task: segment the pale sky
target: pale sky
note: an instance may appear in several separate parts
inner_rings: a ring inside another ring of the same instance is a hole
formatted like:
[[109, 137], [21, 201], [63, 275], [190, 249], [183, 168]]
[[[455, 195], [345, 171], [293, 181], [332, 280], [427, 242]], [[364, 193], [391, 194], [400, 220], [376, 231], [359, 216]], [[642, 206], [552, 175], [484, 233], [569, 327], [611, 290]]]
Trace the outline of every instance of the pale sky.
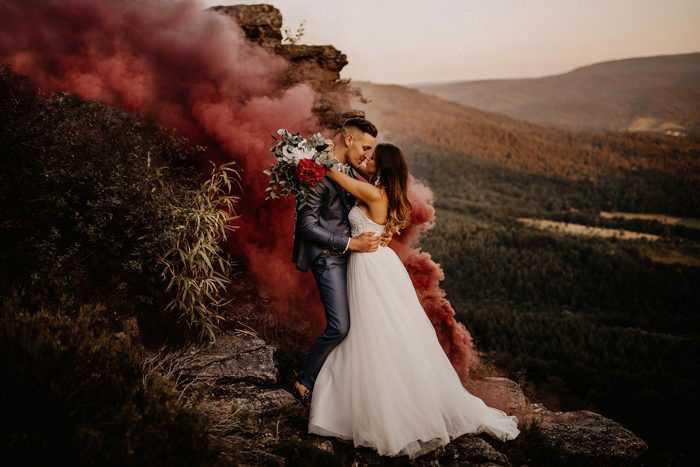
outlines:
[[534, 77], [562, 73], [577, 67], [607, 60], [700, 51], [700, 0], [365, 0], [271, 0], [267, 1], [223, 0], [199, 0], [202, 6], [269, 3], [281, 10], [285, 26], [294, 31], [305, 20], [305, 33], [300, 43], [316, 45], [332, 44], [348, 55], [349, 65], [342, 71], [342, 77], [381, 83], [408, 84], [412, 83], [499, 78]]

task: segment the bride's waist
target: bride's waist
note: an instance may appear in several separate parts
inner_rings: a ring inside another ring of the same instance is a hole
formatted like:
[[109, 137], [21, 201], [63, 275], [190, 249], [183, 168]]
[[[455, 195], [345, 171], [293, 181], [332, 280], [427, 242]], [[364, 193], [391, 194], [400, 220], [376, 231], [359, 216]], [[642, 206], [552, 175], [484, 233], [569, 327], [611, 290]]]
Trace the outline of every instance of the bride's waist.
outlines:
[[367, 233], [371, 233], [374, 235], [379, 236], [384, 232], [382, 231], [377, 231], [367, 230], [365, 231], [353, 231], [351, 234], [352, 237], [355, 237], [362, 234]]

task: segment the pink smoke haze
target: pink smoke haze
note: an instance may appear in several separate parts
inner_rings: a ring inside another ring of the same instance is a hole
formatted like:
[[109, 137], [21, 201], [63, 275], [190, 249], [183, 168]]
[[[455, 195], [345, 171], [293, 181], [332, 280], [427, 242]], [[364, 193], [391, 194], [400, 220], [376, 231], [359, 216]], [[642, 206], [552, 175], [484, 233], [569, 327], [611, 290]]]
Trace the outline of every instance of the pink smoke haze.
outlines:
[[478, 357], [470, 334], [463, 324], [456, 321], [454, 310], [445, 296], [445, 292], [438, 286], [445, 276], [440, 266], [433, 261], [429, 253], [420, 250], [418, 243], [420, 234], [434, 226], [435, 210], [433, 206], [434, 195], [428, 186], [409, 175], [409, 191], [413, 207], [410, 225], [401, 232], [400, 236], [396, 237], [390, 245], [401, 259], [408, 271], [416, 290], [421, 303], [434, 326], [442, 346], [463, 382], [468, 377], [469, 369], [478, 363]]
[[[312, 111], [314, 93], [308, 85], [282, 86], [288, 62], [245, 40], [244, 32], [231, 19], [206, 9], [197, 1], [134, 0], [127, 2], [105, 2], [94, 0], [12, 0], [0, 2], [0, 61], [10, 63], [14, 72], [31, 77], [43, 92], [65, 91], [114, 106], [167, 128], [173, 128], [208, 149], [207, 157], [216, 161], [236, 160], [242, 170], [243, 199], [239, 207], [240, 227], [226, 245], [233, 253], [245, 259], [247, 270], [262, 293], [273, 301], [282, 324], [305, 330], [312, 339], [325, 327], [319, 296], [311, 274], [298, 272], [291, 262], [294, 212], [292, 199], [264, 201], [266, 178], [260, 171], [274, 162], [269, 151], [276, 130], [283, 127], [309, 134], [321, 129]], [[476, 359], [470, 335], [454, 318], [453, 311], [438, 284], [444, 277], [441, 268], [416, 246], [421, 231], [430, 228], [434, 213], [430, 188], [411, 180], [411, 191], [415, 206], [412, 225], [391, 243], [410, 273], [421, 300], [447, 354], [462, 378]]]

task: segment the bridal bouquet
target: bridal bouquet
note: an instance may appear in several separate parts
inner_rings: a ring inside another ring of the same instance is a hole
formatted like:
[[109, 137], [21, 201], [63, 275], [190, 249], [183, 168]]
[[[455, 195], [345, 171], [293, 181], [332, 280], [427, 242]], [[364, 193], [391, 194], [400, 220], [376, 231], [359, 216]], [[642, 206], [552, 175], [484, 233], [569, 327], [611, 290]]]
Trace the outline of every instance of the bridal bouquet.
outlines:
[[308, 139], [303, 138], [299, 133], [290, 133], [285, 129], [279, 129], [277, 133], [282, 137], [279, 141], [273, 136], [276, 143], [270, 150], [277, 161], [270, 169], [262, 171], [270, 178], [269, 185], [266, 189], [267, 194], [266, 199], [280, 198], [293, 194], [303, 207], [310, 189], [321, 181], [329, 168], [335, 166], [338, 162], [332, 155], [333, 141], [324, 138], [319, 132]]

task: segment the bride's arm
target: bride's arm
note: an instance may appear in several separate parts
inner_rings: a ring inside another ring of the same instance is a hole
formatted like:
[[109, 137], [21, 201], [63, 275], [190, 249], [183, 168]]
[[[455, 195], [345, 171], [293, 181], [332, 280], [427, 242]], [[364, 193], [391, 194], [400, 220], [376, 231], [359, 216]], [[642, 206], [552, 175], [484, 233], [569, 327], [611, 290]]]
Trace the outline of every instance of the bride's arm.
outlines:
[[355, 179], [339, 171], [335, 168], [332, 168], [327, 171], [326, 175], [354, 196], [368, 204], [382, 199], [382, 193], [379, 188], [369, 183]]

